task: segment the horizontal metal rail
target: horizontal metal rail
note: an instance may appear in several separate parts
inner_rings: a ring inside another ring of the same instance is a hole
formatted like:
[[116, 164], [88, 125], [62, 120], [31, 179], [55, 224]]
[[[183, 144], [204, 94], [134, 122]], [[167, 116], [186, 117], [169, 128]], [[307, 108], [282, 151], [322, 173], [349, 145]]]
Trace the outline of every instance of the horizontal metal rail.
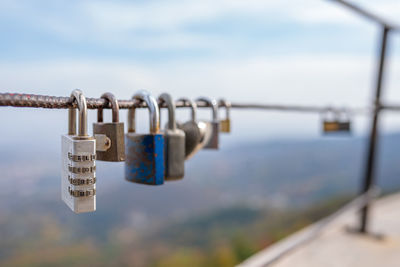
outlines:
[[399, 31], [400, 29], [399, 25], [397, 25], [393, 23], [391, 23], [384, 19], [361, 7], [356, 4], [343, 0], [328, 0], [330, 1], [338, 3], [351, 10], [367, 19], [371, 20], [390, 30], [394, 30]]
[[380, 189], [376, 187], [372, 187], [366, 192], [358, 196], [348, 203], [332, 214], [300, 231], [291, 235], [287, 238], [273, 245], [264, 252], [261, 252], [251, 257], [238, 266], [242, 267], [263, 266], [269, 266], [277, 261], [292, 251], [309, 242], [310, 242], [316, 238], [341, 215], [348, 212], [354, 211], [356, 212], [372, 202], [380, 193]]
[[[65, 109], [77, 106], [71, 97], [62, 97], [42, 95], [9, 93], [0, 93], [0, 106], [24, 107], [54, 109]], [[240, 109], [253, 109], [279, 111], [314, 113], [335, 112], [345, 112], [352, 115], [355, 114], [363, 114], [372, 112], [372, 108], [360, 108], [338, 107], [331, 106], [293, 105], [268, 104], [246, 103], [239, 103], [233, 102], [231, 104], [231, 108]], [[87, 98], [87, 109], [111, 108], [111, 106], [105, 99], [99, 98]], [[118, 100], [120, 109], [139, 108], [147, 107], [145, 103], [140, 103], [135, 100]], [[190, 105], [181, 101], [176, 101], [176, 107], [180, 108], [184, 107], [188, 107]], [[208, 107], [207, 103], [201, 102], [197, 102], [198, 107]], [[221, 100], [219, 103], [219, 107], [224, 107], [225, 105]], [[166, 107], [164, 104], [160, 103], [160, 107]]]
[[396, 111], [400, 111], [400, 104], [386, 104], [382, 106], [382, 109], [385, 110]]

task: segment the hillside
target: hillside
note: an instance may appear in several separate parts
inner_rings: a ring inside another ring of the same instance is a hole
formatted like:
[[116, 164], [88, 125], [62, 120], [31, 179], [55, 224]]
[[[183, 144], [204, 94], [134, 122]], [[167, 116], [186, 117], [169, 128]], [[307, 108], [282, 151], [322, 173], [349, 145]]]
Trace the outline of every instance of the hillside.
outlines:
[[[129, 183], [123, 180], [123, 164], [98, 163], [98, 209], [95, 213], [75, 215], [61, 202], [59, 194], [59, 164], [58, 152], [32, 149], [24, 147], [24, 155], [17, 154], [15, 149], [3, 148], [1, 162], [3, 189], [0, 193], [0, 266], [23, 266], [28, 262], [34, 262], [38, 265], [60, 263], [70, 266], [79, 266], [91, 264], [108, 266], [112, 263], [163, 266], [182, 266], [198, 262], [200, 266], [211, 266], [215, 264], [229, 266], [293, 231], [327, 214], [357, 192], [360, 181], [364, 140], [360, 138], [329, 138], [325, 140], [299, 140], [241, 144], [222, 148], [220, 152], [203, 151], [187, 163], [186, 177], [183, 181], [169, 183], [160, 187], [151, 187]], [[387, 191], [399, 188], [400, 165], [395, 164], [400, 146], [400, 135], [388, 135], [382, 139], [380, 155], [379, 184]]]

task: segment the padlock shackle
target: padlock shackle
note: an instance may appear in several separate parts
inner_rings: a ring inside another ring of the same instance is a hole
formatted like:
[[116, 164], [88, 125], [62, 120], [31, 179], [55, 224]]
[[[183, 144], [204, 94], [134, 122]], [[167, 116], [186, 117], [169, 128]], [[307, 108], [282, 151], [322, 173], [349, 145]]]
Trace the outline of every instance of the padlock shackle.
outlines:
[[[78, 89], [75, 89], [71, 94], [71, 98], [73, 98], [72, 102], [76, 101], [78, 107], [79, 113], [78, 135], [79, 136], [88, 136], [87, 125], [87, 105], [85, 96], [84, 96], [82, 91]], [[68, 134], [71, 135], [76, 135], [76, 113], [75, 108], [69, 108], [69, 117]]]
[[221, 105], [225, 107], [226, 113], [226, 119], [230, 119], [230, 112], [231, 106], [231, 102], [226, 100], [227, 99], [220, 99], [219, 102]]
[[[144, 90], [139, 91], [133, 95], [132, 99], [136, 100], [139, 102], [144, 102], [146, 103], [149, 110], [150, 129], [150, 133], [159, 133], [160, 125], [159, 114], [159, 110], [157, 101], [148, 91]], [[130, 108], [128, 112], [128, 132], [136, 132], [135, 125], [135, 108]]]
[[189, 103], [191, 110], [191, 118], [193, 122], [196, 122], [197, 118], [197, 106], [196, 102], [188, 98], [183, 97], [177, 100], [180, 101], [184, 103], [184, 104]]
[[[112, 111], [112, 122], [117, 123], [119, 122], [119, 106], [118, 101], [112, 93], [108, 92], [107, 92], [102, 95], [101, 94], [101, 98], [106, 99], [108, 103], [112, 104], [111, 105]], [[101, 107], [99, 108], [98, 109], [97, 118], [97, 122], [103, 122], [103, 108]]]
[[209, 105], [212, 109], [212, 112], [213, 122], [218, 122], [218, 104], [216, 100], [215, 99], [211, 99], [207, 97], [200, 97], [195, 100], [197, 101], [204, 102]]
[[168, 129], [172, 130], [176, 130], [176, 126], [175, 111], [176, 107], [171, 95], [167, 93], [162, 93], [158, 98], [158, 99], [160, 102], [160, 104], [164, 103], [167, 105], [168, 113]]
[[342, 116], [341, 115], [341, 114], [345, 114], [348, 115], [348, 114], [345, 110], [341, 110], [333, 109], [332, 107], [328, 107], [323, 111], [321, 112], [321, 116], [322, 116], [324, 121], [341, 121]]

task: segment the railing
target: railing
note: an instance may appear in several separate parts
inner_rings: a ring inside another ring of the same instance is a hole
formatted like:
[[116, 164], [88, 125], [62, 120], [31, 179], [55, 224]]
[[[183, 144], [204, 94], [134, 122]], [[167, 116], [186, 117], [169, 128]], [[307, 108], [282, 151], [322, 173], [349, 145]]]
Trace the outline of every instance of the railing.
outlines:
[[[377, 23], [382, 28], [379, 40], [380, 44], [377, 63], [376, 84], [374, 98], [371, 107], [364, 108], [323, 106], [280, 105], [268, 104], [240, 103], [231, 103], [231, 108], [240, 109], [251, 109], [316, 113], [344, 111], [354, 114], [366, 114], [371, 116], [371, 122], [368, 143], [368, 148], [364, 166], [365, 170], [359, 195], [363, 196], [369, 192], [376, 183], [375, 171], [376, 169], [376, 154], [379, 138], [379, 124], [380, 114], [382, 110], [400, 111], [400, 105], [384, 105], [381, 101], [385, 68], [385, 62], [388, 50], [389, 37], [392, 32], [399, 32], [400, 28], [364, 9], [349, 2], [341, 0], [330, 0], [352, 10], [362, 16]], [[23, 94], [0, 93], [0, 106], [27, 107], [57, 109], [65, 109], [77, 106], [70, 97], [63, 97]], [[360, 214], [360, 222], [358, 230], [362, 233], [367, 233], [368, 229], [370, 202], [367, 201], [362, 204], [362, 211]], [[106, 100], [99, 98], [87, 98], [87, 109], [111, 108], [109, 104]], [[145, 104], [139, 103], [133, 100], [118, 100], [120, 109], [137, 108], [145, 107]], [[175, 107], [189, 107], [189, 105], [182, 102], [178, 101]], [[198, 107], [202, 108], [208, 105], [203, 102], [198, 102]], [[224, 103], [220, 102], [218, 107], [225, 107]], [[159, 104], [164, 107], [162, 103]]]

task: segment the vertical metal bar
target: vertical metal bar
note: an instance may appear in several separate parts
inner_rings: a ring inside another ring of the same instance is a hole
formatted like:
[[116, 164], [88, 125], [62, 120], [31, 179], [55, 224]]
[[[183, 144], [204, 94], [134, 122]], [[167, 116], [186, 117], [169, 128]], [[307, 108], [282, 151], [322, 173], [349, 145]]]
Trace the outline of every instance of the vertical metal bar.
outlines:
[[68, 121], [69, 119], [68, 126], [68, 135], [76, 135], [76, 108], [69, 108], [69, 112]]
[[[375, 183], [375, 168], [376, 148], [378, 144], [378, 126], [380, 110], [380, 104], [382, 84], [383, 78], [388, 35], [390, 28], [386, 27], [383, 27], [380, 48], [380, 55], [378, 63], [378, 70], [376, 80], [375, 109], [373, 115], [372, 122], [369, 140], [368, 149], [368, 153], [366, 161], [364, 181], [361, 190], [361, 194], [367, 192]], [[369, 209], [370, 207], [368, 203], [361, 209], [360, 220], [360, 228], [359, 230], [362, 234], [367, 232]]]

